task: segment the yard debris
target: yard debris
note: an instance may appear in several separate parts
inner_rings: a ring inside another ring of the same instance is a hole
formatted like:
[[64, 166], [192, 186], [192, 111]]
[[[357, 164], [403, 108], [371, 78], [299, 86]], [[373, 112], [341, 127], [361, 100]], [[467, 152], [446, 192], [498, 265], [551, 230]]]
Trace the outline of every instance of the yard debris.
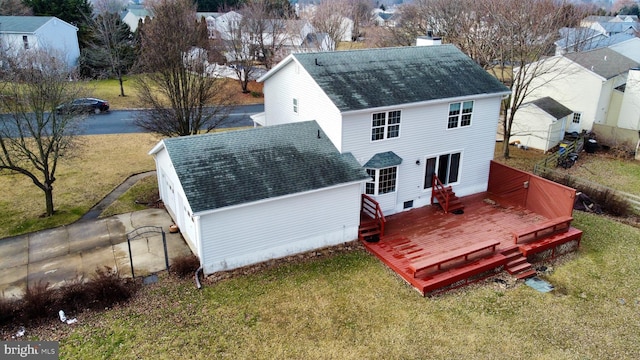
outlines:
[[574, 209], [579, 211], [592, 212], [598, 214], [602, 214], [602, 210], [600, 206], [593, 201], [590, 197], [585, 194], [581, 192], [577, 192], [574, 203]]
[[554, 286], [551, 284], [537, 277], [532, 277], [526, 280], [525, 279], [525, 284], [540, 292], [546, 293], [554, 290]]
[[20, 326], [18, 330], [14, 336], [11, 337], [14, 338], [19, 338], [25, 335], [26, 330], [25, 330], [24, 326]]
[[60, 310], [58, 314], [61, 322], [68, 324], [73, 324], [77, 322], [78, 320], [75, 318], [68, 319], [66, 316], [64, 311], [62, 310]]

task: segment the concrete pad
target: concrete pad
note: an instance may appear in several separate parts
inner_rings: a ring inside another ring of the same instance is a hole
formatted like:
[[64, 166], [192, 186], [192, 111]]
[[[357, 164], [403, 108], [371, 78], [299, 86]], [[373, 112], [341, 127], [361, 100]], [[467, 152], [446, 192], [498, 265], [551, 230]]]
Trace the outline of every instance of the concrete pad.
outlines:
[[127, 229], [122, 222], [120, 217], [113, 216], [103, 220], [107, 226], [109, 237], [109, 243], [112, 245], [118, 244], [124, 242], [128, 239], [126, 237]]
[[112, 246], [96, 249], [95, 249], [81, 253], [81, 268], [82, 273], [86, 279], [91, 279], [95, 274], [97, 269], [104, 270], [105, 267], [109, 267], [112, 271], [118, 271]]
[[168, 214], [165, 209], [148, 209], [146, 210], [131, 213], [131, 223], [134, 228], [145, 226], [155, 226], [163, 228], [165, 232], [168, 232], [168, 227], [174, 223]]
[[69, 244], [67, 227], [64, 226], [56, 228], [29, 234], [29, 262], [38, 262], [46, 259], [65, 255], [69, 254]]
[[67, 281], [72, 281], [82, 275], [82, 260], [80, 254], [70, 254], [34, 263], [29, 263], [29, 269], [28, 280], [29, 284], [37, 283], [40, 281], [47, 283], [52, 287], [58, 287], [62, 285]]
[[28, 235], [23, 235], [17, 237], [0, 240], [0, 254], [2, 254], [2, 260], [0, 263], [0, 269], [5, 269], [28, 264]]
[[[136, 277], [145, 276], [159, 271], [166, 270], [166, 266], [164, 254], [164, 249], [161, 234], [146, 237], [142, 236], [131, 242], [131, 248], [133, 260], [133, 265]], [[127, 268], [130, 273], [130, 264], [127, 244], [119, 244], [114, 246], [116, 257], [116, 261], [122, 269]]]
[[104, 247], [110, 244], [110, 234], [106, 221], [94, 221], [92, 222], [79, 222], [68, 226], [69, 248], [70, 253], [81, 252], [97, 248]]
[[26, 289], [26, 282], [28, 274], [27, 265], [14, 266], [10, 268], [0, 269], [0, 295], [6, 298], [13, 297], [21, 297], [24, 293]]

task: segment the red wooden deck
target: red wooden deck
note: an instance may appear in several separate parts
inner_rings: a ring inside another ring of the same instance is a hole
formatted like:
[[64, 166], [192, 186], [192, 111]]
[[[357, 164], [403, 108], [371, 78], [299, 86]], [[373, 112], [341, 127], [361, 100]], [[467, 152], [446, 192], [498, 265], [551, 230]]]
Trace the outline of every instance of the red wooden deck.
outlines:
[[[514, 251], [519, 258], [521, 253], [531, 261], [533, 255], [546, 251], [548, 255], [554, 256], [577, 249], [581, 236], [581, 231], [571, 227], [565, 232], [557, 233], [545, 238], [524, 244], [515, 245], [513, 233], [540, 223], [546, 223], [549, 219], [520, 207], [506, 206], [489, 199], [487, 192], [461, 198], [465, 206], [464, 214], [444, 213], [438, 205], [422, 207], [387, 217], [384, 236], [377, 242], [363, 241], [365, 247], [424, 295], [464, 285], [504, 270], [510, 266]], [[410, 265], [450, 253], [458, 256], [436, 267], [431, 267], [423, 271], [414, 273], [415, 267]], [[465, 247], [470, 249], [479, 242], [500, 242], [495, 247], [495, 251], [491, 248], [460, 257]], [[572, 242], [573, 247], [566, 245], [558, 251], [557, 247]]]

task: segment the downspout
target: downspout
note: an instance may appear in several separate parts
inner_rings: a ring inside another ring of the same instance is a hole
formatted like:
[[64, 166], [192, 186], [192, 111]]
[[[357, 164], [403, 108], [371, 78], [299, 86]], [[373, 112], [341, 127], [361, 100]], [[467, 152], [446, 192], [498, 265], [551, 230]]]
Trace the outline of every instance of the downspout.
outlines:
[[198, 289], [202, 289], [200, 288], [202, 287], [199, 279], [199, 272], [202, 272], [203, 268], [201, 264], [200, 266], [195, 272], [195, 282]]

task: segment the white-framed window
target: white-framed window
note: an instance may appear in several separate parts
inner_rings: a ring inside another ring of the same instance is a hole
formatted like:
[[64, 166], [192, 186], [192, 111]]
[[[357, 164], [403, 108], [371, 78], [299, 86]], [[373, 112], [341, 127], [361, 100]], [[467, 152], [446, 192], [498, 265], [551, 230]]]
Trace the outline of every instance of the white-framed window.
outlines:
[[398, 137], [399, 133], [401, 117], [401, 110], [395, 110], [393, 111], [374, 113], [372, 115], [371, 141], [376, 141], [385, 139]]
[[293, 98], [293, 111], [296, 115], [297, 114], [299, 113], [299, 103], [297, 98]]
[[29, 49], [29, 45], [28, 36], [26, 35], [24, 35], [22, 36], [24, 49], [27, 50]]
[[437, 175], [438, 179], [445, 185], [457, 182], [459, 181], [461, 158], [461, 152], [455, 152], [457, 153], [443, 154], [436, 156], [428, 157], [425, 162], [425, 166], [424, 189], [430, 189], [432, 186], [433, 175]]
[[396, 191], [397, 173], [397, 167], [392, 167], [377, 169], [366, 169], [367, 173], [372, 177], [365, 185], [365, 193], [369, 195], [380, 195]]
[[474, 101], [466, 101], [464, 102], [458, 102], [449, 104], [449, 111], [447, 128], [449, 129], [467, 126], [471, 126], [471, 123]]
[[572, 123], [576, 124], [580, 124], [581, 118], [581, 113], [573, 113], [572, 122]]

